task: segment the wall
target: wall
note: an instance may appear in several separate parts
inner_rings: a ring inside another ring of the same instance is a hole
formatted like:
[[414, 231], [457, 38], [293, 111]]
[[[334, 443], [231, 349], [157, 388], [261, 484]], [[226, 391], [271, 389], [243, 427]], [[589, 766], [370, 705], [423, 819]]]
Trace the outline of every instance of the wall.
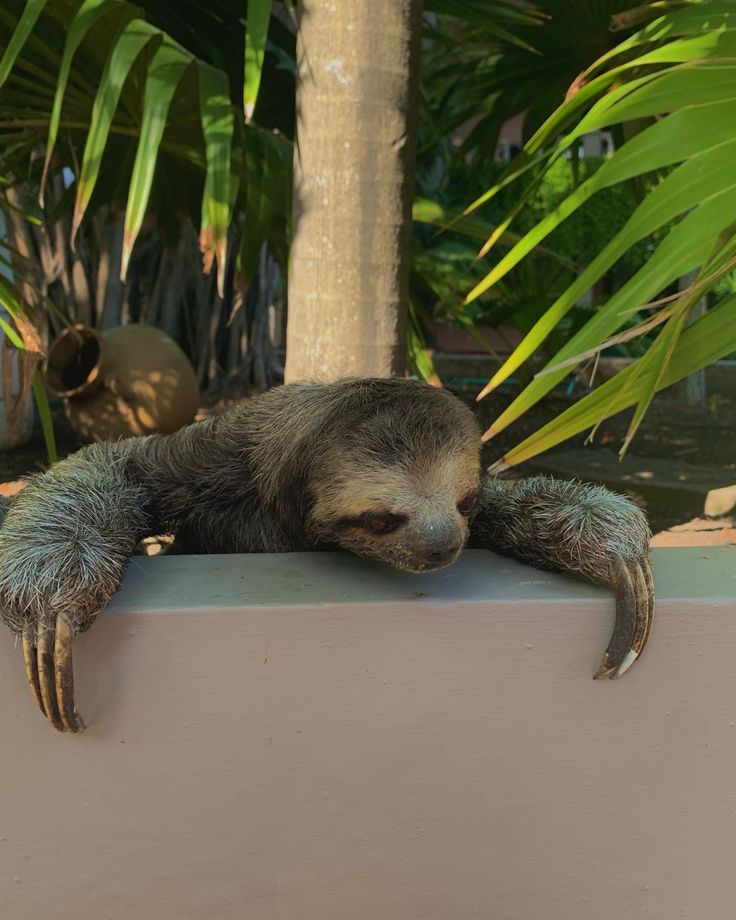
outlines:
[[0, 915], [3, 920], [230, 920], [644, 920], [731, 920], [736, 910], [733, 868], [736, 861], [735, 549], [661, 550], [654, 555], [660, 609], [649, 650], [623, 681], [599, 683], [590, 680], [611, 629], [612, 603], [607, 592], [475, 550], [446, 572], [407, 577], [340, 554], [137, 558], [110, 610], [75, 645], [78, 703], [90, 727], [83, 736], [58, 736], [36, 712], [25, 685], [20, 652], [8, 635], [0, 636]]

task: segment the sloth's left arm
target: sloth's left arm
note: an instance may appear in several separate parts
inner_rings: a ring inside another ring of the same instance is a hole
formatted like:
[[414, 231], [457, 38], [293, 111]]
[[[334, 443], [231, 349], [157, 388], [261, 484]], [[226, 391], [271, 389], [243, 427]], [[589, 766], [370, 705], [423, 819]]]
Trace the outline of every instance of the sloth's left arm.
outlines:
[[542, 569], [578, 573], [611, 586], [616, 597], [616, 619], [612, 637], [595, 678], [620, 677], [643, 651], [650, 633], [654, 608], [654, 593], [648, 556], [650, 532], [644, 514], [633, 502], [600, 486], [555, 480], [544, 476], [515, 481], [487, 480], [482, 486], [479, 508], [471, 524], [469, 546], [490, 549], [516, 557]]

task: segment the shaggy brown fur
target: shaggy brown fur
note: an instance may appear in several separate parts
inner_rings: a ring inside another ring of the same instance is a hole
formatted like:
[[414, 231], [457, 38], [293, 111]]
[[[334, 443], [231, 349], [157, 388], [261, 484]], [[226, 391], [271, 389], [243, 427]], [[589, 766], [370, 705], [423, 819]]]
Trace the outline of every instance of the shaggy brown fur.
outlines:
[[0, 531], [0, 618], [15, 632], [33, 641], [65, 613], [75, 633], [87, 628], [118, 587], [126, 564], [140, 538], [168, 531], [193, 552], [281, 552], [337, 546], [411, 572], [430, 571], [454, 561], [466, 543], [510, 553], [543, 568], [573, 571], [607, 582], [613, 559], [635, 568], [648, 552], [648, 527], [634, 504], [601, 488], [536, 478], [518, 483], [487, 482], [480, 486], [480, 433], [472, 411], [447, 392], [410, 380], [363, 379], [326, 384], [308, 383], [283, 386], [222, 415], [172, 434], [90, 445], [32, 480], [7, 507]]

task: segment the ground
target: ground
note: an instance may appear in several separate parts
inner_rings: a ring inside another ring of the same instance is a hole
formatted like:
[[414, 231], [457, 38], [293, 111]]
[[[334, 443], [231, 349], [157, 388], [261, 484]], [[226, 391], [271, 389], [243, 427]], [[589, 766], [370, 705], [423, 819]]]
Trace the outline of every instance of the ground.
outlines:
[[[542, 471], [559, 477], [604, 483], [612, 489], [629, 494], [647, 510], [655, 537], [652, 545], [688, 546], [736, 543], [736, 514], [728, 516], [736, 502], [736, 411], [729, 406], [707, 410], [665, 400], [653, 405], [626, 458], [620, 462], [617, 453], [627, 426], [626, 414], [603, 423], [593, 444], [586, 446], [583, 434], [508, 473], [514, 477]], [[487, 444], [484, 450], [484, 467], [499, 459], [508, 448], [519, 442], [570, 404], [568, 399], [555, 395], [536, 407], [519, 422]], [[0, 453], [0, 494], [11, 494], [20, 487], [20, 478], [45, 467], [45, 451], [41, 433], [37, 426], [30, 443], [13, 451]], [[457, 392], [478, 414], [485, 428], [511, 400], [502, 389], [477, 404], [470, 393]], [[60, 456], [64, 456], [77, 448], [75, 437], [66, 420], [60, 403], [52, 406]], [[204, 416], [226, 407], [221, 404], [201, 410]]]

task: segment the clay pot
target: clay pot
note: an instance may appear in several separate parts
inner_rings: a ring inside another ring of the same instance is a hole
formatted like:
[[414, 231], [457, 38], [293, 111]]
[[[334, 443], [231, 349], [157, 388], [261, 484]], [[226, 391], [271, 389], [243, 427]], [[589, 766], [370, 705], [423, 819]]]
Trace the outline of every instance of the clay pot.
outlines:
[[145, 325], [118, 327], [99, 332], [85, 326], [77, 325], [64, 330], [51, 345], [45, 367], [45, 380], [49, 392], [63, 398], [67, 417], [80, 438], [86, 441], [118, 440], [123, 437], [172, 432], [193, 421], [198, 406], [199, 394], [195, 372], [179, 346], [161, 330]]

